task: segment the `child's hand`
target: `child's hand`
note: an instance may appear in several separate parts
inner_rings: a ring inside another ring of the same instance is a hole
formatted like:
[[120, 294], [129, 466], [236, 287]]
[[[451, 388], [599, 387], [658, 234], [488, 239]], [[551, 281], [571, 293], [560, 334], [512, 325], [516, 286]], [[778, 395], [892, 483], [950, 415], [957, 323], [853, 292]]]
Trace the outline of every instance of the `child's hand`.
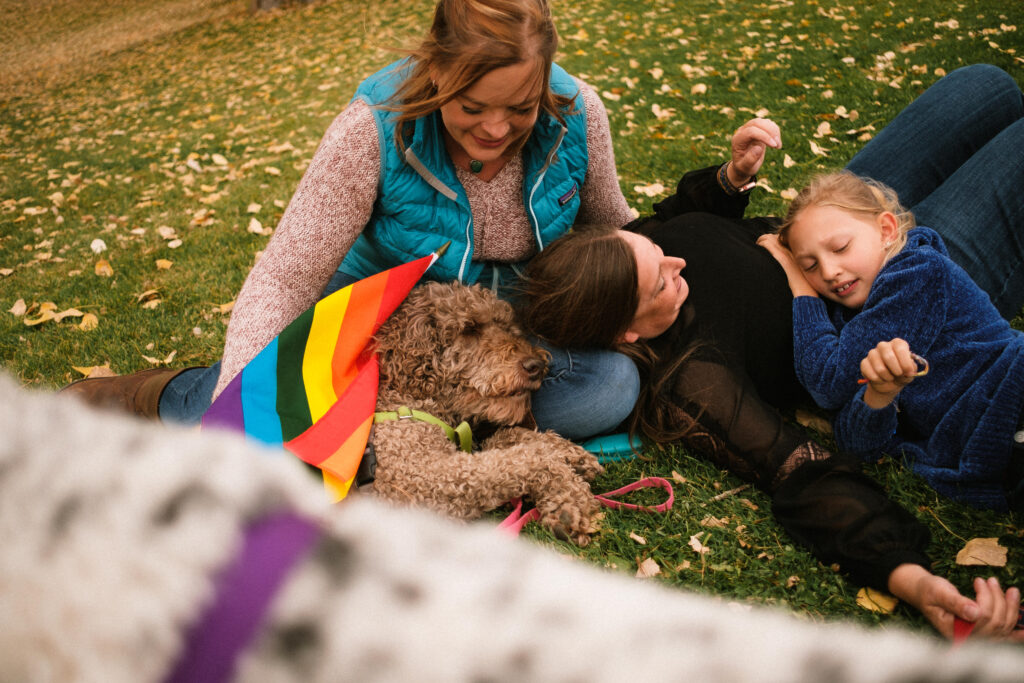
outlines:
[[880, 342], [860, 363], [861, 373], [868, 383], [864, 398], [865, 403], [877, 410], [889, 405], [903, 387], [912, 382], [919, 369], [907, 342], [899, 338], [895, 338], [890, 341]]
[[757, 244], [766, 249], [781, 265], [786, 275], [789, 286], [794, 297], [801, 296], [818, 296], [818, 294], [804, 277], [803, 272], [793, 258], [792, 253], [779, 242], [778, 235], [770, 233], [759, 236]]

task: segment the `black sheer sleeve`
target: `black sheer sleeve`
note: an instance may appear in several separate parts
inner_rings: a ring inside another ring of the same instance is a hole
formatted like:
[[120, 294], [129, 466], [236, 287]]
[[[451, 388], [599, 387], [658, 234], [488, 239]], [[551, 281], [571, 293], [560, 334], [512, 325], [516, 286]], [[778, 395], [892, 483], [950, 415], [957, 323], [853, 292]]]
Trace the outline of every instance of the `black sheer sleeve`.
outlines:
[[930, 566], [925, 550], [930, 538], [927, 529], [903, 508], [891, 501], [877, 484], [861, 472], [857, 463], [833, 454], [808, 439], [801, 429], [784, 420], [780, 414], [761, 400], [749, 379], [737, 374], [723, 364], [706, 360], [688, 360], [675, 381], [676, 404], [682, 408], [680, 419], [695, 416], [698, 428], [682, 440], [685, 445], [771, 494], [773, 514], [792, 537], [807, 546], [825, 564], [837, 563], [859, 583], [886, 590], [889, 574], [902, 562]]
[[674, 217], [688, 213], [701, 212], [714, 214], [726, 218], [741, 219], [749, 202], [749, 194], [727, 195], [717, 181], [717, 172], [720, 166], [716, 165], [686, 173], [680, 180], [674, 194], [654, 205], [655, 218], [660, 221], [667, 221]]

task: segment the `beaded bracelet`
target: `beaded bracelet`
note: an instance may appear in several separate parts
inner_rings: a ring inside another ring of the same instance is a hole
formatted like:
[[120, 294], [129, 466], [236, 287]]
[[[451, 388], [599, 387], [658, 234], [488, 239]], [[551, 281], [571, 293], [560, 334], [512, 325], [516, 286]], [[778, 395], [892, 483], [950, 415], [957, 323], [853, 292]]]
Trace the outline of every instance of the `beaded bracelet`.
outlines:
[[722, 165], [719, 169], [717, 175], [717, 181], [722, 190], [729, 196], [734, 196], [749, 193], [756, 185], [757, 176], [755, 175], [745, 184], [741, 187], [737, 187], [730, 182], [727, 172], [731, 160]]

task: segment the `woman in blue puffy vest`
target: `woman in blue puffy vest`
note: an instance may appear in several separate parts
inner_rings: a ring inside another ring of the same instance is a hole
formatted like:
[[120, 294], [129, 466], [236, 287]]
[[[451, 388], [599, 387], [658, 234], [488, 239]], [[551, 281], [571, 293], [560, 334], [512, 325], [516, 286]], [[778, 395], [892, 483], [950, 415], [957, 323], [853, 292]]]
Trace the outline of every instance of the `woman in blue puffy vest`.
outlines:
[[[123, 377], [84, 380], [69, 389], [96, 403], [121, 406], [141, 415], [188, 423], [197, 421], [215, 396], [283, 328], [324, 295], [358, 279], [429, 253], [450, 239], [452, 246], [427, 274], [431, 278], [483, 284], [504, 293], [530, 258], [578, 221], [623, 224], [633, 219], [617, 181], [607, 114], [595, 92], [553, 63], [558, 39], [546, 0], [439, 0], [429, 33], [410, 55], [367, 78], [326, 133], [264, 253], [247, 278], [234, 306], [222, 361], [209, 368], [158, 369]], [[574, 439], [612, 430], [630, 413], [639, 390], [639, 377], [631, 360], [615, 352], [548, 348], [552, 357], [547, 378], [533, 400], [537, 425]]]

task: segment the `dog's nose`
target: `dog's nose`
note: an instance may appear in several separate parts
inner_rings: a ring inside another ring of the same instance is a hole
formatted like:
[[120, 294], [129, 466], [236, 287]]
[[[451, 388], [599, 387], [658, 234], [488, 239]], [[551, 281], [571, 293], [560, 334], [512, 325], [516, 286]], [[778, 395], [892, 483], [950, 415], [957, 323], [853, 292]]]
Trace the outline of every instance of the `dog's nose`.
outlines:
[[539, 381], [543, 376], [546, 370], [546, 363], [542, 360], [535, 358], [530, 358], [522, 361], [522, 366], [529, 377], [531, 381]]

